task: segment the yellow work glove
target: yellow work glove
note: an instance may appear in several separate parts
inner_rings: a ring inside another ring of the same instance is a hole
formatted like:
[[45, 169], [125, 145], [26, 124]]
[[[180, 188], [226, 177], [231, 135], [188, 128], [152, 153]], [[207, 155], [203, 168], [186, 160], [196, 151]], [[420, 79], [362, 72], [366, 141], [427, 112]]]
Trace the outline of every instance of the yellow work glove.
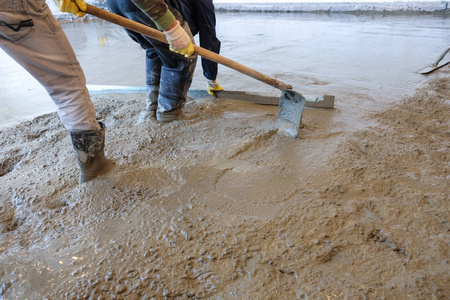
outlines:
[[87, 8], [87, 6], [84, 0], [55, 0], [56, 3], [60, 11], [65, 12], [67, 12], [73, 14], [78, 17], [82, 17], [86, 14], [84, 12]]
[[184, 55], [186, 58], [191, 56], [194, 52], [194, 47], [189, 36], [186, 32], [180, 25], [179, 21], [175, 20], [173, 24], [169, 28], [169, 30], [164, 31], [166, 38], [169, 43], [170, 47], [169, 47], [171, 51]]
[[192, 41], [188, 46], [178, 51], [173, 49], [172, 46], [169, 46], [169, 49], [174, 52], [178, 53], [185, 56], [187, 58], [191, 56], [194, 52], [194, 47], [192, 43]]
[[215, 81], [212, 81], [208, 80], [207, 83], [207, 91], [210, 95], [215, 96], [215, 94], [213, 93], [217, 92], [224, 91], [224, 88], [219, 85], [220, 84]]

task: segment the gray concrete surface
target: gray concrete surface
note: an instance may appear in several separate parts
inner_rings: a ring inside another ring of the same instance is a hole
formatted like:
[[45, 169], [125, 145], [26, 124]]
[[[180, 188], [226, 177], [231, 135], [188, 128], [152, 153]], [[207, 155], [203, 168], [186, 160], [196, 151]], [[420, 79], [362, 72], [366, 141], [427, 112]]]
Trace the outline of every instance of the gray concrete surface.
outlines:
[[[282, 13], [218, 12], [217, 17], [218, 24], [217, 31], [222, 43], [222, 55], [289, 84], [306, 96], [311, 95], [330, 94], [336, 96], [336, 108], [348, 111], [348, 118], [362, 110], [376, 110], [405, 95], [410, 95], [429, 78], [414, 72], [431, 63], [450, 45], [450, 18], [434, 15], [402, 15], [394, 16], [370, 15]], [[144, 51], [128, 37], [120, 27], [101, 21], [62, 24], [86, 73], [88, 84], [100, 85], [143, 86], [145, 82]], [[4, 107], [0, 113], [0, 126], [7, 126], [43, 113], [55, 111], [55, 107], [41, 86], [27, 73], [0, 50], [0, 93]], [[279, 91], [233, 70], [219, 66], [219, 80], [225, 89], [279, 95]], [[205, 89], [205, 82], [198, 64], [192, 89]]]

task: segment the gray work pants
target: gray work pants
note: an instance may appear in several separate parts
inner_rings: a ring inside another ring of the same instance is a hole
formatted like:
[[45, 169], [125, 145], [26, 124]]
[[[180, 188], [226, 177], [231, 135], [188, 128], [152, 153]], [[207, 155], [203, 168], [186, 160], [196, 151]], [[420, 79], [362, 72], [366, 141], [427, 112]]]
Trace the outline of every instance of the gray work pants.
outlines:
[[86, 87], [86, 81], [83, 71], [67, 38], [62, 29], [60, 24], [52, 14], [44, 0], [0, 0], [0, 47], [43, 85], [56, 105], [63, 125], [70, 131], [99, 130], [100, 126], [96, 120], [96, 112]]

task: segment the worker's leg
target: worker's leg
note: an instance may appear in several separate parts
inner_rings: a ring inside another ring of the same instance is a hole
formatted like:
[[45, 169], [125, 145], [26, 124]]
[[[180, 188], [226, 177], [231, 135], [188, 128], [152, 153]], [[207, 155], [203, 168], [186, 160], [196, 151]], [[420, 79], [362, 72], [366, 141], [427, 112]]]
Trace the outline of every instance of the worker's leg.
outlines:
[[158, 103], [160, 84], [162, 62], [156, 50], [152, 46], [146, 49], [146, 109], [151, 112], [156, 112], [157, 107]]
[[[186, 58], [169, 50], [166, 46], [160, 48], [158, 44], [156, 47], [163, 64], [161, 75], [160, 89], [158, 103], [158, 112], [163, 113], [175, 110], [181, 107], [187, 101], [187, 91], [191, 85], [196, 64], [197, 59], [196, 55]], [[184, 28], [188, 31], [189, 29], [186, 22], [184, 22]]]
[[[212, 0], [176, 0], [180, 9], [182, 16], [188, 23], [192, 33], [194, 36], [199, 34], [200, 46], [215, 53], [219, 54], [221, 43], [216, 34], [216, 26], [215, 9]], [[201, 60], [204, 77], [210, 80], [214, 80], [217, 78], [218, 70], [218, 64], [203, 57]]]
[[[198, 0], [197, 3], [197, 9], [196, 13], [198, 20], [197, 19], [198, 25], [200, 46], [215, 53], [220, 54], [220, 48], [221, 44], [220, 40], [216, 37], [216, 21], [214, 7], [212, 0]], [[218, 63], [202, 58], [202, 63], [203, 73], [205, 77], [210, 80], [214, 80], [217, 78], [218, 70]]]
[[[94, 106], [90, 99], [85, 80], [84, 74], [72, 48], [64, 33], [58, 21], [54, 18], [44, 0], [19, 0], [17, 1], [0, 1], [0, 19], [3, 23], [0, 27], [0, 46], [44, 86], [57, 106], [61, 120], [69, 132], [80, 169], [79, 183], [88, 181], [107, 171], [112, 164], [104, 156], [105, 132], [105, 127], [96, 121], [96, 114]], [[27, 26], [20, 28], [20, 24]]]
[[100, 126], [96, 120], [96, 114], [94, 106], [89, 96], [83, 71], [67, 38], [62, 30], [60, 23], [55, 19], [44, 0], [19, 0], [15, 1], [0, 1], [0, 20], [17, 29], [19, 24], [28, 21], [31, 27], [22, 27], [16, 31], [5, 25], [0, 25], [0, 47], [22, 66], [44, 86], [58, 108], [59, 115], [64, 126], [70, 131], [99, 130]]
[[[146, 109], [152, 113], [156, 112], [159, 93], [160, 80], [162, 63], [157, 52], [150, 41], [142, 35], [136, 32], [126, 29], [125, 30], [130, 37], [130, 38], [139, 44], [146, 52]], [[146, 16], [133, 4], [131, 0], [108, 0], [108, 7], [110, 11], [123, 17], [129, 18], [141, 23], [148, 25], [138, 17], [134, 16], [136, 14], [141, 15], [145, 21], [148, 21]]]
[[[187, 91], [191, 85], [197, 58], [196, 54], [188, 58], [170, 51], [168, 44], [161, 42], [133, 32], [127, 32], [136, 42], [140, 43], [141, 47], [147, 50], [151, 48], [155, 50], [151, 52], [151, 60], [147, 55], [147, 82], [154, 82], [159, 74], [152, 74], [156, 65], [153, 54], [156, 52], [162, 64], [160, 76], [158, 103], [158, 113], [164, 113], [177, 110], [183, 105], [187, 98]], [[129, 19], [156, 29], [154, 22], [133, 3], [129, 0], [108, 0], [109, 9], [113, 12]], [[169, 7], [181, 25], [191, 36], [191, 40], [194, 41], [187, 24], [183, 19], [179, 12]]]

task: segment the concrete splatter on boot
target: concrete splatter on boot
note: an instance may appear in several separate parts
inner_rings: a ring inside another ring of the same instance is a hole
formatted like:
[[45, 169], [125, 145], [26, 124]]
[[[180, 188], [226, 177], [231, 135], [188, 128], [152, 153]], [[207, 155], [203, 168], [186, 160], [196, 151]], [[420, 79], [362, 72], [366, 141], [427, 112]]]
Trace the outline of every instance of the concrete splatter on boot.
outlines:
[[105, 138], [105, 128], [104, 124], [99, 122], [101, 129], [97, 130], [74, 132], [69, 132], [75, 152], [80, 170], [79, 182], [80, 184], [91, 180], [100, 175], [108, 171], [113, 164], [110, 160], [106, 159], [104, 154]]
[[150, 116], [155, 116], [158, 104], [159, 88], [159, 86], [153, 86], [147, 85], [146, 88], [146, 110], [150, 112]]

